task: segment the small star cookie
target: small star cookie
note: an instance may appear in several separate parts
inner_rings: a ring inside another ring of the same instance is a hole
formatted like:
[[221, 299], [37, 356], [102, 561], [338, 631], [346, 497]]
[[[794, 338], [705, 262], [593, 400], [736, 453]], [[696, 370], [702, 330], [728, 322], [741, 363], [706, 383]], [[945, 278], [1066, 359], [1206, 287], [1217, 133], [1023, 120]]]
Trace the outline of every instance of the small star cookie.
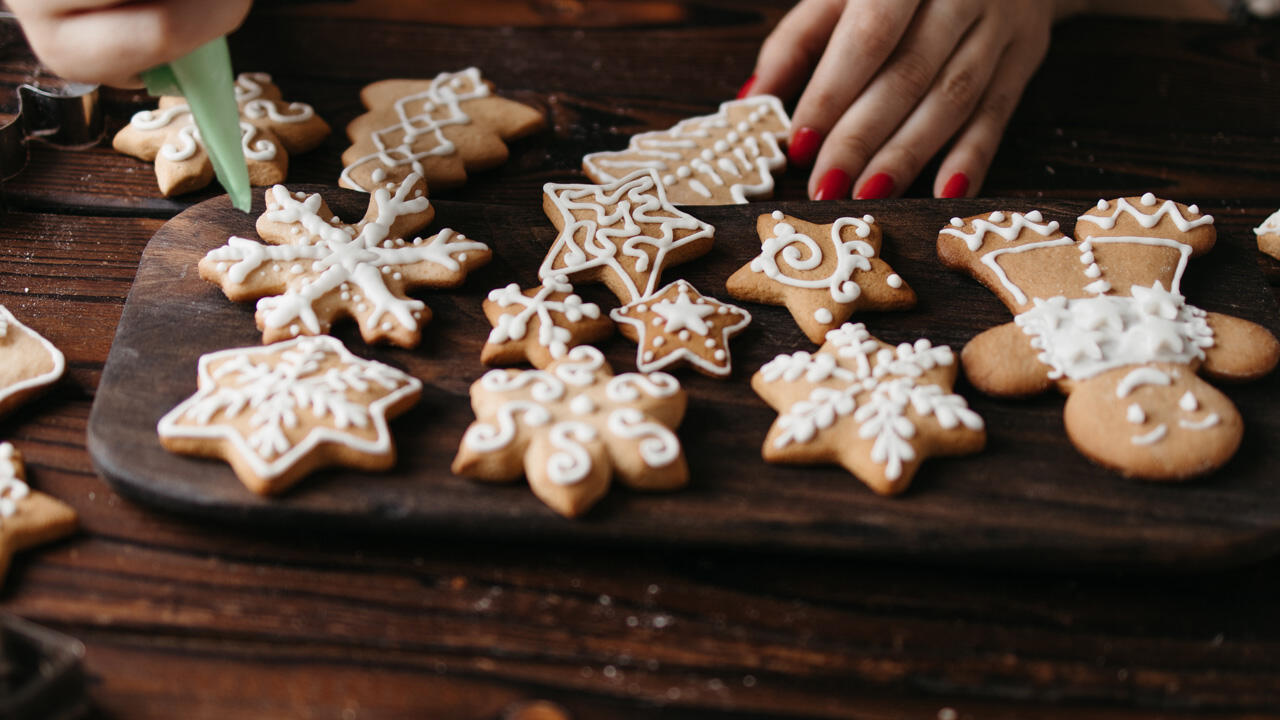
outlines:
[[0, 444], [0, 583], [4, 578], [14, 553], [35, 546], [51, 542], [75, 532], [78, 517], [70, 506], [46, 494], [31, 490], [26, 481], [26, 475], [21, 453], [8, 441]]
[[203, 355], [199, 362], [197, 392], [161, 418], [157, 428], [162, 445], [172, 452], [225, 459], [246, 487], [261, 495], [280, 493], [317, 468], [336, 465], [372, 470], [388, 469], [395, 463], [395, 452], [387, 421], [417, 403], [422, 382], [388, 365], [355, 357], [333, 336], [302, 337], [262, 347], [237, 348]]
[[689, 474], [681, 445], [673, 430], [683, 419], [687, 398], [678, 381], [666, 373], [614, 375], [599, 350], [585, 345], [574, 348], [543, 370], [491, 370], [472, 385], [471, 400], [477, 419], [466, 431], [451, 469], [456, 474], [486, 481], [512, 481], [525, 474], [535, 495], [559, 514], [572, 518], [585, 512], [607, 492], [613, 474], [632, 488], [644, 490], [672, 490], [686, 485]]
[[[270, 76], [264, 73], [242, 73], [235, 79], [235, 98], [239, 107], [242, 148], [248, 167], [251, 185], [264, 186], [284, 181], [287, 174], [289, 157], [314, 149], [329, 135], [330, 128], [307, 103], [285, 103]], [[192, 192], [208, 185], [214, 178], [213, 167], [185, 97], [161, 97], [158, 109], [137, 112], [112, 141], [117, 151], [154, 163], [159, 187], [165, 197]]]
[[402, 239], [430, 222], [434, 215], [420, 176], [410, 175], [398, 186], [390, 184], [373, 192], [365, 218], [352, 226], [335, 217], [319, 194], [292, 193], [279, 184], [266, 192], [267, 208], [257, 221], [257, 232], [272, 245], [232, 236], [226, 245], [210, 251], [199, 263], [201, 278], [219, 285], [232, 301], [258, 300], [256, 320], [265, 344], [296, 336], [328, 333], [334, 320], [347, 315], [356, 319], [365, 343], [386, 342], [413, 348], [421, 339], [421, 326], [430, 320], [430, 311], [423, 302], [404, 295], [407, 290], [420, 287], [447, 288], [461, 284], [470, 271], [490, 261], [491, 249], [447, 228], [430, 238]]
[[970, 454], [980, 451], [985, 443], [984, 423], [961, 396], [951, 393], [958, 370], [953, 352], [946, 346], [933, 346], [925, 339], [895, 347], [873, 338], [862, 323], [849, 323], [827, 334], [826, 343], [815, 353], [781, 354], [761, 368], [752, 379], [752, 389], [781, 414], [770, 429], [763, 445], [763, 458], [769, 462], [807, 464], [834, 462], [843, 466], [881, 496], [905, 492], [921, 463], [929, 456]]
[[743, 300], [785, 306], [810, 341], [821, 344], [827, 332], [840, 326], [857, 310], [898, 310], [913, 307], [916, 301], [916, 294], [891, 267], [878, 256], [882, 241], [881, 229], [872, 216], [841, 218], [828, 225], [815, 224], [776, 212], [758, 217], [757, 230], [762, 242], [761, 253], [727, 280], [726, 289], [732, 297]]
[[1280, 260], [1280, 209], [1254, 230], [1260, 251]]
[[644, 373], [660, 370], [679, 362], [687, 362], [700, 372], [713, 377], [727, 377], [732, 371], [728, 344], [730, 339], [744, 330], [752, 320], [750, 314], [739, 307], [702, 295], [686, 280], [677, 280], [650, 296], [612, 311], [610, 316], [617, 322], [623, 335], [638, 343], [637, 368]]
[[481, 353], [481, 361], [487, 365], [509, 365], [526, 360], [536, 367], [544, 368], [553, 361], [562, 357], [573, 347], [606, 339], [613, 331], [613, 323], [596, 304], [583, 301], [564, 278], [551, 278], [539, 287], [523, 290], [515, 283], [491, 291], [483, 304], [483, 309], [493, 328]]
[[7, 308], [0, 304], [0, 415], [5, 414], [59, 379], [65, 371], [65, 360], [63, 354], [46, 339], [17, 320]]

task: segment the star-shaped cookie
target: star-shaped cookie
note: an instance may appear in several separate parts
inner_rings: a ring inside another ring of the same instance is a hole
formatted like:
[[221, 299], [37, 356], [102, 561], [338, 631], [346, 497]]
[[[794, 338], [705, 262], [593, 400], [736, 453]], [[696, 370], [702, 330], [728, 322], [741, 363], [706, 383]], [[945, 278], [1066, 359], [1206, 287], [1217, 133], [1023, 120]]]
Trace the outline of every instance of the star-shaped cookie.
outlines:
[[916, 301], [916, 294], [887, 263], [878, 257], [882, 241], [881, 229], [872, 216], [841, 218], [827, 225], [812, 223], [776, 212], [758, 217], [757, 228], [762, 244], [761, 253], [727, 280], [726, 289], [733, 298], [786, 307], [807, 337], [814, 343], [822, 343], [827, 332], [840, 326], [857, 310], [898, 310], [913, 307]]
[[268, 346], [229, 349], [200, 357], [197, 392], [161, 418], [157, 428], [162, 445], [171, 452], [226, 459], [241, 481], [252, 491], [262, 495], [280, 493], [314, 470], [332, 464], [371, 470], [386, 469], [395, 463], [395, 451], [386, 421], [415, 404], [421, 391], [421, 381], [390, 366], [354, 356], [336, 339], [329, 336], [300, 337]]
[[58, 380], [66, 369], [64, 355], [46, 339], [17, 320], [7, 308], [0, 304], [0, 415], [4, 414]]
[[553, 361], [562, 357], [573, 347], [606, 339], [613, 331], [613, 323], [596, 304], [583, 301], [563, 277], [549, 279], [541, 286], [524, 290], [514, 283], [491, 291], [483, 304], [483, 309], [493, 328], [481, 353], [481, 361], [487, 365], [509, 365], [526, 360], [535, 367], [544, 368]]
[[77, 515], [70, 506], [46, 494], [31, 490], [26, 481], [26, 475], [21, 453], [8, 441], [0, 444], [0, 582], [2, 582], [14, 553], [38, 545], [48, 543], [72, 533], [76, 529]]
[[732, 369], [728, 343], [730, 339], [745, 329], [751, 321], [750, 313], [740, 308], [703, 295], [685, 280], [677, 280], [650, 296], [612, 311], [611, 316], [618, 324], [623, 335], [638, 343], [636, 367], [644, 373], [659, 370], [679, 362], [687, 362], [700, 372], [713, 377], [728, 377]]

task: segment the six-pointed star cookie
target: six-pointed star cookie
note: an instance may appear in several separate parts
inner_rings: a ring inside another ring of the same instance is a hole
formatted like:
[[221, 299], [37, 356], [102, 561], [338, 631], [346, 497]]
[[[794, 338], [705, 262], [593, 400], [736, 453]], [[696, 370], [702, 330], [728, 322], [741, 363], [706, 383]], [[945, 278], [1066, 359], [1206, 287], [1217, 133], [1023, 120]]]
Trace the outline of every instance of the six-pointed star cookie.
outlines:
[[726, 284], [728, 293], [736, 299], [786, 306], [809, 340], [821, 344], [826, 333], [842, 324], [857, 310], [894, 310], [910, 308], [916, 303], [916, 294], [889, 265], [878, 257], [882, 239], [880, 227], [871, 216], [841, 218], [828, 225], [811, 223], [776, 212], [758, 217], [757, 229], [763, 245], [760, 254], [730, 277]]
[[46, 339], [17, 320], [6, 307], [0, 304], [0, 415], [4, 414], [58, 380], [66, 369], [64, 355]]
[[654, 171], [645, 169], [611, 184], [545, 184], [544, 189], [544, 210], [560, 232], [539, 270], [541, 279], [563, 276], [572, 282], [602, 282], [625, 304], [654, 293], [664, 268], [697, 258], [710, 251], [715, 228], [672, 206]]
[[612, 311], [611, 316], [618, 324], [623, 335], [638, 343], [636, 367], [643, 372], [659, 370], [681, 361], [687, 362], [700, 372], [715, 377], [727, 377], [732, 371], [728, 344], [730, 339], [745, 329], [751, 320], [750, 314], [743, 309], [700, 294], [691, 284], [684, 280], [677, 280], [650, 296]]
[[760, 369], [752, 379], [752, 388], [780, 414], [765, 438], [762, 454], [767, 462], [807, 464], [838, 462], [881, 496], [904, 492], [926, 456], [967, 454], [979, 451], [985, 443], [984, 423], [963, 398], [951, 392], [958, 371], [954, 355], [947, 346], [934, 347], [925, 339], [895, 347], [873, 338], [861, 323], [849, 323], [827, 334], [827, 341], [816, 353], [800, 352], [779, 355]]
[[336, 218], [319, 195], [292, 194], [282, 185], [267, 190], [267, 211], [257, 220], [257, 232], [272, 245], [232, 236], [228, 244], [210, 251], [199, 263], [201, 277], [219, 285], [232, 301], [258, 300], [256, 319], [266, 344], [298, 335], [327, 334], [334, 320], [343, 316], [355, 317], [366, 343], [384, 341], [411, 348], [420, 341], [420, 326], [430, 320], [430, 311], [423, 302], [405, 296], [405, 290], [420, 287], [445, 288], [461, 285], [469, 271], [490, 261], [490, 248], [445, 228], [429, 239], [402, 239], [430, 222], [434, 214], [419, 176], [410, 174], [398, 187], [392, 183], [373, 192], [365, 218], [353, 226]]
[[335, 337], [319, 336], [297, 338], [268, 346], [231, 349], [207, 354], [199, 359], [198, 392], [171, 410], [157, 424], [162, 445], [172, 452], [225, 459], [246, 486], [259, 495], [282, 492], [310, 472], [322, 466], [341, 465], [366, 469], [385, 469], [395, 463], [395, 451], [386, 421], [416, 403], [422, 382], [390, 366], [354, 356]]
[[543, 370], [492, 370], [471, 385], [471, 400], [477, 419], [466, 431], [451, 470], [456, 474], [488, 481], [512, 481], [525, 474], [534, 493], [555, 511], [570, 518], [583, 513], [607, 492], [611, 476], [616, 475], [628, 486], [644, 490], [671, 490], [687, 484], [688, 470], [680, 442], [672, 431], [682, 421], [687, 399], [677, 380], [666, 373], [614, 375], [599, 350], [586, 345], [575, 348]]
[[1, 583], [15, 552], [52, 541], [72, 533], [76, 527], [77, 517], [73, 509], [64, 503], [46, 494], [31, 490], [27, 483], [21, 453], [7, 441], [0, 444], [0, 581]]
[[515, 283], [491, 291], [483, 304], [483, 309], [493, 328], [481, 352], [481, 361], [488, 365], [514, 364], [527, 359], [535, 367], [544, 368], [551, 362], [564, 356], [571, 347], [603, 340], [613, 332], [613, 324], [596, 304], [583, 301], [563, 277], [549, 279], [539, 287], [523, 290]]
[[[269, 75], [262, 73], [243, 73], [236, 78], [235, 98], [239, 107], [242, 147], [252, 185], [263, 186], [285, 181], [289, 157], [316, 148], [331, 131], [310, 105], [296, 102], [285, 103]], [[194, 191], [207, 186], [214, 178], [214, 170], [185, 98], [167, 96], [161, 98], [157, 111], [139, 111], [113, 139], [113, 146], [117, 151], [154, 163], [160, 192], [166, 197]]]

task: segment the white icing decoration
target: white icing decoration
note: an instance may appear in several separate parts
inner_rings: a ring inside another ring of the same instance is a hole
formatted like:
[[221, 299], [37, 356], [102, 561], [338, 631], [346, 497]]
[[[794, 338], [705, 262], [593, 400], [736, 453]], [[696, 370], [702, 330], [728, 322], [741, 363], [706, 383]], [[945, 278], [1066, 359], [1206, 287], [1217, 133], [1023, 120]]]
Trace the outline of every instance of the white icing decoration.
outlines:
[[816, 322], [826, 325], [833, 322], [834, 318], [830, 310], [823, 308], [819, 308], [814, 311], [813, 316]]
[[1139, 367], [1129, 372], [1118, 384], [1116, 388], [1116, 397], [1122, 399], [1127, 397], [1135, 390], [1145, 385], [1167, 386], [1171, 384], [1172, 378], [1164, 372], [1155, 368], [1147, 367]]
[[1178, 420], [1180, 428], [1196, 431], [1205, 430], [1218, 425], [1220, 421], [1220, 416], [1216, 413], [1211, 413], [1199, 421], [1190, 421], [1183, 419]]
[[[800, 232], [790, 223], [778, 222], [773, 229], [773, 235], [763, 241], [760, 254], [749, 263], [750, 270], [763, 274], [771, 280], [796, 288], [827, 289], [834, 301], [841, 304], [853, 303], [862, 293], [861, 287], [852, 279], [856, 271], [868, 272], [872, 268], [870, 258], [875, 256], [875, 249], [863, 239], [871, 234], [871, 225], [862, 219], [845, 217], [838, 220], [831, 226], [829, 252], [834, 251], [836, 262], [830, 274], [823, 278], [803, 279], [787, 274], [786, 269], [802, 272], [811, 271], [821, 266], [826, 258], [823, 246], [816, 240]], [[841, 232], [847, 227], [854, 227], [857, 238], [845, 241]]]
[[664, 332], [668, 334], [686, 329], [701, 336], [707, 336], [712, 328], [705, 319], [715, 313], [715, 307], [707, 303], [696, 303], [690, 298], [688, 283], [680, 283], [676, 301], [664, 300], [653, 304], [652, 311], [665, 321]]
[[891, 273], [886, 279], [886, 283], [890, 288], [897, 289], [901, 288], [904, 284], [901, 276], [895, 273]]
[[[960, 229], [944, 228], [940, 233], [957, 237], [964, 241], [970, 251], [977, 251], [982, 247], [985, 236], [989, 233], [997, 235], [1007, 242], [1011, 242], [1017, 238], [1024, 229], [1029, 229], [1043, 237], [1047, 237], [1059, 231], [1059, 225], [1055, 220], [1045, 225], [1038, 220], [1033, 220], [1032, 216], [1044, 219], [1034, 211], [1030, 214], [1012, 213], [1012, 219], [1009, 225], [1003, 227], [998, 225], [1007, 219], [1002, 212], [997, 211], [989, 215], [986, 219], [981, 218], [973, 219], [973, 231], [966, 233]], [[963, 228], [964, 224], [962, 220], [957, 225], [958, 218], [954, 218], [951, 223], [956, 228]]]
[[[571, 330], [558, 325], [552, 313], [559, 313], [568, 323], [577, 323], [586, 318], [595, 319], [600, 317], [600, 308], [594, 303], [584, 302], [580, 296], [572, 293], [573, 287], [562, 277], [554, 277], [544, 282], [533, 297], [529, 297], [514, 283], [502, 288], [492, 290], [487, 298], [504, 308], [514, 305], [522, 306], [518, 313], [500, 315], [487, 341], [498, 344], [525, 338], [530, 320], [537, 318], [539, 325], [537, 343], [547, 348], [552, 358], [557, 359], [564, 356], [572, 339]], [[553, 293], [571, 293], [558, 300], [550, 299]]]
[[[699, 294], [687, 281], [678, 280], [647, 297], [651, 310], [656, 316], [652, 325], [637, 315], [644, 303], [636, 303], [611, 311], [611, 319], [636, 327], [638, 336], [637, 368], [643, 372], [660, 370], [680, 361], [688, 362], [709, 375], [720, 377], [730, 374], [731, 368], [728, 353], [715, 348], [727, 349], [730, 338], [751, 323], [751, 315], [745, 310]], [[687, 345], [672, 343], [668, 347], [667, 336], [674, 334], [682, 343], [688, 343], [694, 334], [705, 339], [701, 347], [712, 351], [709, 358]], [[736, 318], [723, 325], [716, 334], [715, 316], [723, 317], [732, 313]], [[656, 352], [662, 348], [669, 348], [665, 353]], [[668, 298], [674, 292], [675, 300]]]
[[1146, 414], [1138, 404], [1134, 403], [1129, 405], [1127, 409], [1126, 416], [1127, 421], [1133, 424], [1143, 424], [1146, 420]]
[[0, 446], [0, 524], [6, 519], [15, 515], [22, 500], [29, 496], [30, 492], [29, 486], [17, 476], [13, 461], [14, 448], [10, 442], [2, 442]]
[[1131, 437], [1131, 443], [1135, 445], [1144, 446], [1154, 444], [1162, 440], [1167, 434], [1167, 426], [1164, 424], [1159, 424], [1151, 431], [1142, 435]]
[[[8, 338], [10, 334], [24, 334], [38, 343], [46, 351], [51, 368], [47, 371], [30, 377], [21, 377], [20, 373], [13, 371], [12, 375], [20, 378], [8, 385], [0, 385], [0, 407], [12, 396], [51, 384], [62, 376], [65, 370], [65, 358], [62, 352], [45, 338], [16, 319], [5, 306], [0, 305], [0, 338]], [[0, 347], [0, 362], [15, 368], [19, 364], [17, 358], [13, 357], [9, 343], [2, 343]], [[28, 357], [25, 362], [31, 362]]]
[[1280, 234], [1280, 210], [1270, 216], [1260, 225], [1254, 229], [1255, 235], [1259, 237], [1269, 234]]
[[598, 434], [593, 426], [581, 422], [563, 421], [552, 426], [548, 432], [550, 443], [559, 450], [548, 457], [546, 466], [548, 479], [553, 483], [560, 485], [569, 485], [582, 481], [590, 472], [592, 467], [591, 456], [581, 444], [598, 440]]
[[1186, 412], [1193, 412], [1199, 409], [1199, 403], [1193, 394], [1188, 389], [1179, 400], [1179, 407]]
[[[1076, 222], [1096, 225], [1099, 229], [1108, 230], [1114, 228], [1120, 216], [1127, 213], [1137, 221], [1141, 227], [1149, 229], [1158, 225], [1162, 218], [1169, 217], [1181, 233], [1200, 226], [1213, 224], [1214, 218], [1208, 214], [1190, 221], [1184, 216], [1176, 203], [1167, 199], [1155, 212], [1148, 213], [1135, 207], [1123, 198], [1116, 201], [1116, 206], [1110, 216], [1087, 214], [1081, 215]], [[1147, 193], [1139, 203], [1145, 207], [1155, 206], [1156, 198], [1151, 193]]]
[[1005, 288], [1009, 291], [1016, 303], [1020, 305], [1028, 302], [1028, 298], [1021, 288], [1012, 281], [996, 260], [1004, 254], [1018, 254], [1045, 248], [1073, 244], [1073, 240], [1066, 237], [1061, 237], [1052, 240], [1030, 243], [997, 249], [982, 256], [981, 261], [991, 269]]

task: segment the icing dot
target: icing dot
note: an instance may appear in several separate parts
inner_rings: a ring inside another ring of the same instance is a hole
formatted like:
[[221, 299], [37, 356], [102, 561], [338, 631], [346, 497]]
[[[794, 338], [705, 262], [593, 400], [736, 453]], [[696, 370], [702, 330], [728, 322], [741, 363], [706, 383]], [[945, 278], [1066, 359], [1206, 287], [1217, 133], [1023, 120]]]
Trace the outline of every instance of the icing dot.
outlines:
[[665, 338], [662, 336], [658, 336], [653, 338], [652, 344], [655, 348], [662, 347], [665, 343]]
[[1092, 263], [1095, 261], [1095, 257], [1091, 251], [1086, 251], [1081, 254], [1080, 259], [1081, 264], [1085, 264], [1087, 265]]
[[290, 268], [290, 272], [297, 274], [304, 272], [304, 268], [299, 264], [295, 264]]
[[1143, 195], [1140, 199], [1141, 204], [1148, 207], [1152, 206], [1156, 204], [1156, 199], [1153, 193], [1148, 192]]
[[673, 185], [676, 181], [676, 177], [671, 174], [667, 174], [662, 177], [662, 183], [665, 185]]
[[725, 350], [717, 350], [713, 355], [714, 359], [718, 361], [724, 361], [727, 356]]
[[1126, 417], [1129, 423], [1139, 425], [1144, 423], [1146, 419], [1145, 413], [1139, 405], [1135, 403], [1128, 406], [1126, 413]]
[[393, 326], [391, 322], [387, 321], [381, 324], [381, 330], [388, 331], [392, 330]]
[[950, 220], [950, 224], [954, 227], [963, 227], [964, 223], [959, 217], [954, 217]]
[[1197, 216], [1201, 212], [1197, 204], [1193, 204], [1188, 207], [1189, 212], [1192, 214], [1197, 214]]
[[387, 274], [391, 272], [391, 267], [389, 266], [382, 266], [380, 271], [384, 274]]
[[1179, 400], [1179, 407], [1186, 412], [1194, 412], [1199, 408], [1199, 404], [1197, 400], [1191, 392], [1187, 391]]
[[1032, 222], [1039, 223], [1043, 221], [1043, 216], [1041, 212], [1037, 210], [1033, 210], [1025, 215], [1024, 217], [1028, 220]]
[[677, 169], [676, 173], [679, 178], [688, 178], [692, 173], [691, 169], [687, 166], [682, 166]]
[[279, 264], [273, 264], [272, 268], [274, 272], [279, 272], [283, 269], [282, 268]]
[[886, 279], [886, 284], [890, 287], [896, 289], [901, 288], [903, 284], [903, 280], [898, 274], [894, 273], [889, 275]]
[[[875, 223], [875, 219], [873, 215], [868, 214], [863, 216], [862, 220], [867, 224], [871, 224]], [[865, 235], [862, 236], [865, 237]]]
[[401, 280], [403, 275], [399, 272], [394, 272], [391, 277], [395, 280]]
[[713, 146], [713, 148], [716, 153], [723, 153], [727, 152], [729, 148], [729, 144], [725, 140], [721, 140], [716, 142]]
[[653, 361], [655, 354], [651, 351], [646, 351], [643, 356], [643, 361], [647, 363]]
[[363, 303], [361, 303], [357, 305], [357, 311], [362, 312], [363, 312], [367, 309], [367, 305]]
[[775, 220], [780, 221], [784, 219], [784, 214], [780, 211], [776, 210], [772, 212], [771, 217]]
[[343, 292], [340, 294], [340, 298], [344, 301], [349, 301], [351, 296], [349, 292]]
[[715, 347], [717, 343], [714, 339], [709, 338], [705, 341], [704, 345], [709, 349]]
[[331, 217], [330, 222], [335, 224], [341, 222], [339, 217], [335, 215]]
[[300, 191], [294, 194], [294, 197], [299, 200], [304, 200], [306, 197], [305, 193], [304, 193]]
[[726, 137], [729, 143], [737, 143], [741, 137], [738, 132], [734, 131], [730, 131]]
[[372, 171], [371, 176], [371, 180], [375, 183], [380, 183], [386, 180], [386, 171], [382, 168], [377, 168]]
[[572, 400], [569, 405], [571, 412], [580, 415], [586, 415], [596, 411], [596, 405], [589, 396], [583, 395], [579, 395]]
[[746, 122], [740, 122], [736, 127], [737, 131], [744, 133], [749, 132], [751, 126]]
[[300, 331], [300, 327], [296, 324], [292, 324], [289, 329], [291, 335], [297, 335]]
[[826, 308], [819, 308], [814, 311], [813, 316], [818, 323], [826, 325], [832, 323], [834, 318], [831, 312]]
[[723, 305], [718, 307], [716, 312], [719, 314], [724, 315], [728, 314], [730, 311], [729, 307]]
[[464, 253], [459, 253], [458, 258], [459, 262], [465, 262], [468, 256], [467, 253], [463, 252]]
[[701, 154], [701, 157], [705, 160], [709, 161], [715, 158], [715, 153], [710, 149], [704, 149]]
[[635, 306], [635, 311], [641, 313], [646, 312], [648, 309], [647, 305], [643, 303]]
[[678, 333], [678, 337], [681, 341], [686, 342], [690, 339], [691, 336], [689, 330], [682, 330]]
[[658, 326], [662, 325], [664, 321], [661, 317], [654, 317], [653, 320], [653, 325]]
[[1005, 221], [1006, 217], [1005, 213], [1000, 211], [992, 212], [989, 217], [990, 221], [994, 223], [999, 223]]
[[1101, 199], [1097, 202], [1096, 209], [1106, 211], [1109, 207], [1109, 203], [1106, 199]]

